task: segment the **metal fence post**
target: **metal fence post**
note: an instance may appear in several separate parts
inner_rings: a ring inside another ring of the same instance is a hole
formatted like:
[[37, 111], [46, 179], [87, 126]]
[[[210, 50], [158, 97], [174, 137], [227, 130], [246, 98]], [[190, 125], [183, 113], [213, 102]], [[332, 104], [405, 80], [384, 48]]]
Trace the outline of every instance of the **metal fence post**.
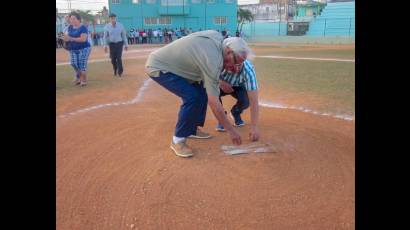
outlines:
[[326, 35], [326, 20], [328, 19], [325, 19], [324, 32], [324, 38]]
[[207, 28], [207, 15], [206, 17], [207, 11], [207, 1], [205, 1], [205, 8], [204, 6], [205, 10], [205, 15], [204, 19], [205, 25], [205, 31]]
[[256, 36], [256, 21], [253, 21], [253, 36]]

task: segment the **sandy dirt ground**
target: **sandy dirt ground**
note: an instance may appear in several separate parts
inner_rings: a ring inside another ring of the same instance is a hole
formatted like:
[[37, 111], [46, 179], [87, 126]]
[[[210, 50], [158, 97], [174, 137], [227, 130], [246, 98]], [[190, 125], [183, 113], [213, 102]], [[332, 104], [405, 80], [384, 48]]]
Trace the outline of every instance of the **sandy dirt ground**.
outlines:
[[[189, 140], [188, 144], [195, 149], [195, 157], [187, 159], [176, 157], [169, 147], [175, 124], [180, 103], [179, 99], [145, 76], [141, 65], [133, 68], [128, 66], [128, 84], [122, 84], [106, 89], [95, 89], [57, 100], [56, 133], [57, 154], [56, 207], [57, 230], [99, 229], [277, 229], [354, 229], [355, 203], [355, 122], [284, 109], [260, 108], [260, 120], [261, 142], [272, 144], [277, 149], [276, 153], [256, 153], [233, 156], [224, 155], [220, 149], [221, 145], [231, 144], [227, 134], [214, 131], [216, 121], [209, 107], [204, 130], [212, 134], [213, 138], [205, 140]], [[139, 100], [132, 104], [106, 107], [72, 115], [67, 115], [73, 111], [103, 103], [131, 101], [141, 91]], [[102, 49], [94, 49], [90, 59], [105, 58]], [[56, 62], [68, 61], [65, 53], [57, 51]], [[248, 127], [237, 128], [247, 144]], [[230, 108], [234, 100], [224, 97], [225, 108]], [[242, 117], [249, 122], [249, 110]]]

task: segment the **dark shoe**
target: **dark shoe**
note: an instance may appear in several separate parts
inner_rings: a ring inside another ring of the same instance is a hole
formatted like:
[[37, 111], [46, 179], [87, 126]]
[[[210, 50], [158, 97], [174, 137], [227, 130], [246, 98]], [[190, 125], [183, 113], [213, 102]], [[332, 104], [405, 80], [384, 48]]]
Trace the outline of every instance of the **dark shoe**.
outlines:
[[226, 131], [222, 125], [218, 123], [216, 127], [216, 130], [220, 132], [225, 132]]
[[236, 114], [231, 111], [231, 117], [232, 117], [234, 121], [234, 125], [237, 127], [240, 127], [245, 125], [244, 121], [241, 118], [240, 114]]

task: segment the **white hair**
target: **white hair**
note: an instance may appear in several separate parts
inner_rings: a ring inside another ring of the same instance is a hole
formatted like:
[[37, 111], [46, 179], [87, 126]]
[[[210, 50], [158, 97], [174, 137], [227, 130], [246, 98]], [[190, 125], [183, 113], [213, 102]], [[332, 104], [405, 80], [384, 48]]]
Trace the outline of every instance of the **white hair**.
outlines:
[[252, 51], [248, 46], [246, 42], [242, 38], [238, 37], [229, 37], [223, 40], [223, 48], [228, 47], [236, 54], [240, 55], [243, 57], [247, 56], [247, 59], [252, 60], [254, 57], [254, 55]]

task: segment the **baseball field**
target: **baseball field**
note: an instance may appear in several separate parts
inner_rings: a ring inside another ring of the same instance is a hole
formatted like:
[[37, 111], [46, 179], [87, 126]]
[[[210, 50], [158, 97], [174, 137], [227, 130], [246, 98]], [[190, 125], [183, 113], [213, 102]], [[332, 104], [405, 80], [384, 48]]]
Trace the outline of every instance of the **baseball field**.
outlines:
[[[336, 45], [268, 43], [256, 43], [251, 46], [256, 55], [254, 63], [260, 90], [260, 120], [261, 142], [270, 144], [276, 148], [276, 153], [255, 153], [230, 156], [221, 151], [221, 145], [231, 145], [228, 134], [215, 131], [216, 119], [208, 108], [204, 131], [211, 133], [214, 137], [204, 140], [189, 140], [188, 144], [194, 148], [194, 158], [185, 159], [177, 157], [169, 147], [172, 137], [180, 104], [179, 99], [148, 78], [144, 72], [144, 64], [149, 53], [161, 46], [145, 45], [131, 46], [128, 52], [123, 52], [124, 78], [114, 77], [110, 60], [101, 47], [93, 47], [88, 64], [88, 83], [86, 87], [73, 86], [71, 82], [74, 76], [67, 51], [58, 48], [56, 52], [56, 159], [56, 210], [57, 230], [82, 229], [288, 229], [355, 229], [355, 49], [354, 45]], [[247, 145], [248, 129], [246, 125], [237, 129]], [[225, 108], [229, 110], [235, 101], [228, 96], [223, 98]], [[243, 116], [245, 123], [250, 121], [250, 112], [246, 110]]]

